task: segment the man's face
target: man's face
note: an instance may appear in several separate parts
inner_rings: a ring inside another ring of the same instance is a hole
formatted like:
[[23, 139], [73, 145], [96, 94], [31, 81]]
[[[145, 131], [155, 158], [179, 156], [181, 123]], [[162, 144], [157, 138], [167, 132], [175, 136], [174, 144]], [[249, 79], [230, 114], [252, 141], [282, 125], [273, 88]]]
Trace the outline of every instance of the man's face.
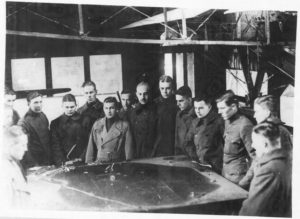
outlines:
[[73, 100], [72, 102], [63, 102], [62, 106], [64, 111], [65, 115], [70, 116], [72, 116], [76, 111], [76, 104]]
[[88, 86], [86, 86], [83, 88], [84, 94], [85, 97], [87, 102], [90, 103], [94, 102], [95, 100], [96, 102], [96, 98], [97, 92], [94, 87], [95, 86], [86, 85]]
[[110, 119], [115, 117], [116, 113], [116, 108], [115, 103], [113, 103], [105, 102], [103, 107], [106, 118]]
[[27, 135], [22, 135], [13, 140], [13, 145], [11, 146], [10, 155], [14, 158], [18, 160], [20, 160], [22, 159], [24, 155], [27, 150], [27, 146], [28, 140]]
[[186, 97], [181, 95], [176, 94], [176, 97], [177, 105], [180, 109], [182, 111], [188, 108], [191, 104], [191, 98]]
[[237, 110], [237, 106], [234, 104], [233, 104], [229, 106], [226, 105], [225, 100], [224, 101], [218, 102], [217, 105], [219, 114], [221, 114], [221, 116], [222, 116], [224, 120], [228, 120], [229, 119], [235, 114], [236, 114]]
[[260, 123], [267, 119], [270, 115], [270, 111], [266, 109], [265, 109], [259, 105], [258, 104], [254, 104], [254, 109], [255, 113], [254, 114], [254, 118], [256, 119], [257, 123]]
[[4, 102], [6, 107], [11, 108], [13, 108], [14, 102], [16, 99], [16, 95], [6, 94], [5, 97], [5, 102]]
[[137, 86], [137, 88], [136, 95], [138, 99], [138, 101], [141, 102], [139, 103], [143, 105], [148, 103], [149, 99], [149, 87], [146, 85], [141, 85]]
[[39, 96], [33, 99], [29, 102], [29, 108], [34, 112], [38, 113], [42, 112], [42, 98], [43, 97]]
[[165, 98], [165, 99], [170, 97], [172, 93], [172, 86], [171, 82], [161, 82], [160, 80], [159, 85], [160, 92], [162, 97]]
[[124, 93], [126, 94], [121, 94], [121, 100], [123, 108], [126, 110], [130, 107], [131, 103], [130, 94], [128, 93]]
[[194, 105], [195, 112], [198, 118], [202, 118], [204, 117], [209, 113], [211, 109], [211, 105], [209, 104], [207, 104], [203, 101], [196, 102], [195, 100]]
[[260, 157], [264, 155], [267, 151], [267, 142], [266, 137], [265, 139], [262, 135], [258, 134], [257, 134], [253, 132], [252, 135], [252, 146], [255, 150], [257, 152], [255, 152], [257, 157]]

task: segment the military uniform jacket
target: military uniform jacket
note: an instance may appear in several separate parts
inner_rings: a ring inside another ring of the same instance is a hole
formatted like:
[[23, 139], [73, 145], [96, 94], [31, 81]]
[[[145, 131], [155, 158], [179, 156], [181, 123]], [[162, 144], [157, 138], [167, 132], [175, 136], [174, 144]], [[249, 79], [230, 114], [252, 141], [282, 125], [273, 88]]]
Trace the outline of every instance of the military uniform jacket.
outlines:
[[287, 152], [282, 149], [277, 149], [269, 153], [258, 159], [258, 162], [254, 169], [254, 177], [251, 183], [248, 197], [243, 203], [242, 207], [240, 211], [240, 215], [262, 216], [281, 217], [291, 217], [291, 167]]
[[154, 140], [155, 142], [157, 120], [155, 108], [155, 105], [151, 103], [145, 104], [147, 105], [141, 105], [139, 102], [136, 107], [131, 110], [129, 118], [131, 127], [132, 129], [135, 148], [135, 158], [147, 158], [151, 157], [151, 154], [153, 150]]
[[[129, 127], [129, 122], [121, 120], [117, 117], [111, 128], [107, 132], [106, 125], [106, 118], [102, 118], [97, 120], [94, 124], [91, 131], [88, 144], [86, 155], [86, 163], [94, 162], [94, 153], [97, 153], [96, 160], [100, 162], [112, 162], [125, 160], [129, 160], [133, 158], [134, 151], [133, 150], [133, 145], [131, 131]], [[96, 147], [97, 152], [95, 150]]]
[[82, 117], [82, 124], [84, 128], [85, 129], [89, 131], [90, 131], [94, 123], [97, 119], [105, 117], [104, 116], [103, 107], [103, 103], [97, 99], [96, 100], [96, 101], [90, 104], [86, 103], [82, 106], [77, 109], [77, 111]]
[[224, 123], [222, 118], [213, 110], [211, 110], [206, 117], [202, 118], [198, 118], [194, 119], [188, 133], [186, 138], [187, 144], [192, 144], [195, 148], [197, 156], [200, 162], [205, 163], [212, 165], [213, 169], [220, 173], [222, 168], [223, 160], [223, 150], [224, 142], [223, 138], [224, 128]]
[[84, 153], [86, 149], [88, 141], [88, 131], [83, 128], [82, 122], [82, 118], [79, 113], [75, 112], [72, 116], [68, 116], [64, 114], [60, 116], [51, 122], [50, 128], [51, 136], [51, 142], [53, 153], [53, 158], [56, 165], [61, 165], [68, 160], [72, 160], [76, 158], [80, 158], [84, 159], [85, 155]]
[[124, 108], [121, 108], [118, 113], [119, 118], [126, 121], [129, 121], [130, 111], [131, 113], [132, 108], [128, 108], [127, 110], [124, 110]]
[[43, 112], [40, 113], [36, 113], [30, 110], [22, 117], [17, 124], [21, 126], [28, 137], [28, 150], [25, 154], [21, 163], [23, 164], [24, 168], [35, 166], [48, 165], [52, 164], [52, 159], [50, 139], [49, 122], [46, 116]]
[[178, 110], [176, 102], [174, 95], [166, 99], [162, 98], [161, 96], [156, 99], [155, 100], [156, 107], [158, 120], [157, 121], [157, 128], [156, 139], [153, 150], [152, 155], [153, 156], [167, 156], [174, 155], [175, 153], [174, 140], [175, 142], [175, 127], [177, 110]]
[[[281, 148], [287, 152], [289, 156], [289, 159], [292, 159], [292, 147], [293, 149], [292, 142], [291, 134], [284, 126], [284, 124], [279, 118], [271, 116], [272, 117], [267, 118], [265, 121], [271, 122], [277, 125], [278, 125], [280, 133], [281, 144]], [[250, 183], [254, 176], [254, 165], [258, 164], [256, 159], [252, 162], [251, 166], [247, 172], [247, 173], [245, 176], [239, 183], [240, 186], [247, 189], [249, 187]]]
[[252, 141], [251, 137], [252, 133], [253, 125], [249, 119], [245, 116], [239, 113], [234, 114], [230, 119], [225, 121], [225, 129], [224, 138], [225, 142], [224, 147], [224, 163], [227, 164], [239, 159], [245, 159], [249, 158], [252, 154], [254, 150], [251, 146], [252, 145]]
[[178, 111], [176, 117], [175, 137], [175, 155], [184, 154], [185, 154], [185, 150], [184, 145], [186, 137], [186, 136], [191, 125], [194, 118], [195, 119], [196, 117], [195, 112], [193, 107], [190, 108], [182, 111]]

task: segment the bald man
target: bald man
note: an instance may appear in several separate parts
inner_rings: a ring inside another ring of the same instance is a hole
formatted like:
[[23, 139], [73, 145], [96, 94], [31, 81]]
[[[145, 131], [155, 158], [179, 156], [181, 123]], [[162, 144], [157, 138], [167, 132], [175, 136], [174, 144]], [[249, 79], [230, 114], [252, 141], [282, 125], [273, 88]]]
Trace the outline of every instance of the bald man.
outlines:
[[151, 156], [152, 151], [155, 138], [156, 118], [155, 110], [155, 106], [150, 99], [150, 85], [146, 82], [142, 82], [137, 85], [136, 91], [136, 95], [138, 99], [138, 103], [136, 107], [131, 110], [130, 117], [130, 122], [136, 147], [135, 150], [136, 151], [135, 158], [146, 158]]

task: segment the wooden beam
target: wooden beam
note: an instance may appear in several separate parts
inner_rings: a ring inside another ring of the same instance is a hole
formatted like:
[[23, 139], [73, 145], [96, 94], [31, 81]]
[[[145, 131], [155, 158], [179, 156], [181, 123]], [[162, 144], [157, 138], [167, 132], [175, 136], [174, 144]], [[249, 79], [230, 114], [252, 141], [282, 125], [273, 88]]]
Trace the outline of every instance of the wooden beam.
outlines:
[[236, 36], [237, 39], [241, 39], [242, 37], [242, 31], [241, 20], [242, 12], [238, 12], [240, 13], [236, 13]]
[[54, 39], [71, 40], [77, 40], [86, 41], [99, 42], [122, 43], [129, 43], [152, 44], [160, 44], [164, 46], [188, 45], [218, 45], [239, 46], [256, 46], [260, 44], [259, 42], [241, 41], [220, 41], [198, 40], [168, 40], [146, 39], [136, 39], [122, 38], [100, 37], [75, 36], [73, 35], [66, 35], [47, 33], [32, 32], [7, 30], [6, 34], [9, 35], [25, 36], [29, 37], [46, 38]]
[[[207, 10], [196, 8], [194, 9], [176, 9], [168, 11], [167, 10], [168, 21], [174, 21], [182, 19], [182, 10], [184, 11], [185, 17], [186, 19], [191, 18], [192, 18], [198, 15], [206, 12]], [[139, 21], [135, 22], [120, 28], [120, 29], [124, 29], [137, 27], [147, 25], [156, 24], [164, 22], [164, 14], [162, 13], [157, 15], [143, 19]]]
[[248, 48], [240, 48], [238, 49], [241, 62], [244, 75], [244, 76], [246, 80], [247, 86], [249, 92], [250, 104], [252, 104], [254, 100], [254, 87], [250, 71], [249, 58], [249, 52]]
[[185, 39], [187, 38], [187, 27], [186, 22], [185, 13], [183, 9], [181, 9], [182, 15], [182, 38]]
[[167, 46], [186, 45], [219, 45], [238, 46], [256, 46], [261, 44], [259, 42], [243, 41], [225, 41], [219, 40], [221, 41], [207, 40], [168, 40], [163, 45], [163, 46]]
[[166, 8], [163, 8], [164, 17], [165, 29], [165, 40], [168, 39], [168, 31], [167, 24], [168, 26], [167, 12]]
[[267, 40], [267, 45], [271, 44], [270, 43], [270, 27], [269, 12], [267, 11], [265, 11], [265, 32]]
[[[207, 26], [205, 23], [204, 34], [204, 39], [207, 40], [208, 40], [208, 35]], [[207, 52], [208, 50], [208, 45], [205, 45], [204, 47], [204, 51]]]
[[79, 33], [80, 35], [84, 34], [84, 27], [83, 16], [82, 9], [82, 5], [79, 4], [78, 7], [79, 22]]

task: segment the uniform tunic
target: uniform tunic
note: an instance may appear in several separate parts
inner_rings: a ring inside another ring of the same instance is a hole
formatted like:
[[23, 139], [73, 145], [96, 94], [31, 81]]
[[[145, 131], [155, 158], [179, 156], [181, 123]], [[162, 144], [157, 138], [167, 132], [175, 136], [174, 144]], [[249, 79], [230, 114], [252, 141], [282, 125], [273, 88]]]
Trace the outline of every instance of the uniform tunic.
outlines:
[[165, 99], [161, 96], [154, 100], [156, 105], [157, 111], [157, 115], [158, 119], [157, 124], [157, 128], [156, 138], [152, 154], [153, 157], [174, 155], [175, 153], [175, 149], [174, 145], [175, 139], [175, 131], [176, 115], [178, 110], [175, 98], [174, 96], [169, 97], [168, 99]]
[[72, 116], [68, 116], [64, 114], [60, 116], [51, 122], [50, 128], [51, 136], [51, 142], [53, 153], [53, 158], [56, 165], [61, 165], [68, 160], [72, 160], [76, 158], [80, 158], [84, 159], [85, 155], [84, 153], [86, 149], [88, 141], [88, 132], [83, 127], [82, 122], [82, 118], [79, 113], [75, 112]]
[[194, 118], [195, 119], [196, 117], [195, 112], [193, 107], [191, 107], [187, 109], [182, 111], [178, 111], [176, 117], [175, 137], [175, 155], [178, 155], [185, 154], [185, 150], [184, 145], [186, 137], [186, 136], [191, 125]]
[[251, 183], [248, 197], [243, 203], [242, 207], [240, 211], [240, 215], [259, 216], [282, 217], [291, 217], [291, 167], [290, 162], [288, 158], [288, 154], [285, 150], [281, 149], [276, 149], [266, 154], [259, 158], [257, 163], [254, 169], [254, 177]]
[[21, 163], [25, 169], [30, 167], [48, 165], [52, 164], [52, 160], [51, 145], [50, 139], [49, 122], [46, 116], [43, 112], [39, 113], [36, 113], [30, 110], [22, 117], [17, 124], [21, 126], [28, 137], [28, 150], [25, 154]]
[[224, 146], [223, 169], [223, 176], [232, 182], [237, 183], [245, 176], [250, 165], [251, 156], [255, 156], [253, 155], [254, 149], [251, 147], [252, 141], [251, 137], [253, 125], [247, 117], [243, 115], [238, 112], [229, 119], [225, 121], [225, 127], [224, 138], [225, 142]]
[[84, 128], [85, 129], [89, 131], [90, 131], [94, 123], [97, 119], [105, 117], [104, 116], [103, 107], [103, 103], [97, 99], [96, 100], [96, 101], [92, 103], [85, 103], [84, 105], [77, 109], [77, 111], [82, 117], [82, 124]]
[[224, 142], [223, 138], [224, 128], [224, 123], [222, 118], [213, 110], [211, 110], [206, 117], [202, 118], [198, 118], [194, 119], [187, 135], [186, 139], [187, 145], [191, 145], [195, 147], [197, 157], [200, 162], [210, 164], [215, 172], [221, 173], [223, 162], [223, 150]]
[[150, 103], [143, 105], [139, 103], [138, 103], [136, 107], [131, 110], [129, 118], [132, 130], [135, 148], [135, 158], [147, 158], [151, 157], [151, 154], [153, 150], [153, 147], [155, 139], [157, 119], [156, 115], [155, 106], [154, 104]]
[[[127, 121], [120, 120], [119, 118], [115, 118], [115, 121], [107, 132], [106, 125], [106, 118], [102, 118], [97, 120], [94, 124], [91, 131], [87, 148], [86, 157], [86, 164], [94, 161], [99, 162], [114, 162], [118, 161], [129, 160], [133, 158], [134, 151], [133, 148], [131, 131], [129, 125]], [[94, 159], [94, 154], [97, 154], [95, 161]], [[94, 148], [98, 149], [95, 152]]]

